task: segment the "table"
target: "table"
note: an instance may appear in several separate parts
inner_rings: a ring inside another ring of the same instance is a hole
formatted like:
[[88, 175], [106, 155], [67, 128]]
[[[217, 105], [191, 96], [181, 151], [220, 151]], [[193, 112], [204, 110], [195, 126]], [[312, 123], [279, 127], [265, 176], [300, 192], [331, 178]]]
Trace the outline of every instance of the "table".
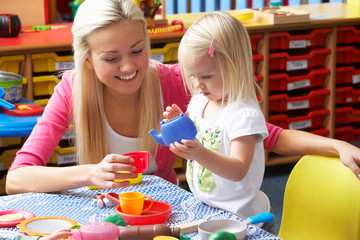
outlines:
[[[210, 219], [224, 218], [242, 220], [238, 217], [226, 211], [211, 207], [197, 200], [193, 194], [156, 176], [146, 175], [140, 184], [117, 189], [99, 190], [91, 190], [86, 187], [79, 188], [58, 193], [31, 193], [12, 195], [0, 197], [0, 210], [18, 209], [31, 211], [38, 217], [49, 216], [66, 217], [76, 221], [81, 225], [90, 222], [100, 221], [110, 214], [114, 213], [115, 207], [98, 209], [95, 203], [96, 195], [101, 194], [105, 195], [109, 192], [120, 193], [130, 191], [138, 191], [152, 196], [154, 200], [164, 201], [171, 205], [172, 211], [165, 223], [170, 227], [189, 222], [201, 219], [209, 220]], [[260, 239], [275, 240], [279, 238], [251, 224], [247, 231], [247, 235], [245, 239]], [[10, 240], [20, 233], [16, 227], [10, 228], [0, 228], [0, 236]], [[199, 239], [198, 232], [186, 234], [193, 239]]]

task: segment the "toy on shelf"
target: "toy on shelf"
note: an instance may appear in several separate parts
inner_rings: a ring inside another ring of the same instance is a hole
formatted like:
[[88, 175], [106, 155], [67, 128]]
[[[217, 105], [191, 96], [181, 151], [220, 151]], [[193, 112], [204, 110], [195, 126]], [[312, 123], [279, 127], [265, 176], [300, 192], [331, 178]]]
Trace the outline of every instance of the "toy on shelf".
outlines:
[[165, 25], [161, 25], [151, 28], [148, 29], [148, 33], [151, 34], [166, 33], [175, 31], [179, 31], [183, 30], [184, 26], [183, 22], [182, 22], [178, 20], [174, 20], [173, 22], [172, 20], [171, 26]]

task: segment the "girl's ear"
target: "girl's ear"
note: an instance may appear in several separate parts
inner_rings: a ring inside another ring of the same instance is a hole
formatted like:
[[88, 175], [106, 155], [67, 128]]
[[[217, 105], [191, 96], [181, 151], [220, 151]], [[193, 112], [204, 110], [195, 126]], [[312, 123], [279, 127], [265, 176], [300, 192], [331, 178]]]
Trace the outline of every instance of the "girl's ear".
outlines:
[[94, 69], [92, 61], [90, 56], [87, 56], [85, 59], [85, 63], [88, 68], [92, 70]]

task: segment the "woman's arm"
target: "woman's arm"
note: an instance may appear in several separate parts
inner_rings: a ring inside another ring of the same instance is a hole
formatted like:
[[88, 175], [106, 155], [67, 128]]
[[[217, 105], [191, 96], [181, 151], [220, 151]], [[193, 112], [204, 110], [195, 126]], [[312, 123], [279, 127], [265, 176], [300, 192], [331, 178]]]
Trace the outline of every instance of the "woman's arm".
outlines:
[[343, 164], [351, 169], [360, 181], [360, 149], [356, 147], [349, 143], [340, 140], [324, 137], [314, 134], [309, 133], [304, 131], [296, 130], [291, 130], [283, 129], [280, 133], [272, 151], [278, 154], [285, 155], [293, 155], [316, 154], [330, 156], [339, 156]]
[[[84, 165], [65, 167], [32, 166], [21, 167], [13, 170], [7, 175], [6, 184], [6, 190], [8, 194], [13, 194], [29, 192], [50, 192], [66, 190], [86, 186], [97, 186], [106, 189], [123, 187], [129, 185], [130, 181], [118, 182], [113, 181], [116, 179], [128, 179], [137, 177], [137, 173], [133, 173], [136, 169], [136, 167], [132, 165], [133, 159], [129, 157], [115, 154], [109, 154], [98, 164]], [[119, 171], [128, 171], [131, 173], [116, 173]]]

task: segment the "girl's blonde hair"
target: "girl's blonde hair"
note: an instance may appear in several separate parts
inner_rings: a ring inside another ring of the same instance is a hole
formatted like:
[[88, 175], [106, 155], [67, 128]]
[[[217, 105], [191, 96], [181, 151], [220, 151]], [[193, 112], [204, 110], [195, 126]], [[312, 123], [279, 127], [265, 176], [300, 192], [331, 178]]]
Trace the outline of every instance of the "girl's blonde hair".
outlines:
[[[80, 6], [77, 11], [72, 28], [73, 38], [74, 59], [75, 63], [73, 97], [73, 116], [76, 133], [76, 147], [78, 160], [81, 164], [96, 163], [100, 162], [109, 152], [106, 134], [104, 105], [103, 98], [103, 83], [99, 81], [94, 71], [86, 67], [85, 60], [91, 54], [87, 40], [89, 35], [96, 31], [107, 27], [122, 21], [138, 21], [142, 23], [144, 36], [146, 42], [148, 57], [150, 53], [150, 42], [146, 26], [147, 24], [142, 11], [130, 0], [86, 0]], [[152, 75], [149, 69], [140, 89], [140, 97], [138, 135], [141, 143], [139, 147], [144, 150], [155, 152], [157, 147], [156, 143], [148, 133], [149, 129], [159, 129], [159, 124], [161, 120], [162, 110], [160, 99], [160, 91], [158, 79]]]
[[[192, 24], [183, 37], [180, 44], [178, 52], [178, 56], [180, 67], [186, 62], [187, 54], [189, 53], [200, 56], [207, 54], [213, 39], [216, 39], [215, 45], [214, 58], [220, 69], [223, 81], [224, 91], [228, 93], [226, 97], [227, 102], [243, 102], [250, 98], [257, 100], [256, 94], [261, 92], [259, 87], [256, 82], [253, 71], [253, 65], [251, 44], [247, 31], [240, 21], [225, 12], [217, 11], [205, 15]], [[192, 95], [197, 93], [195, 82], [192, 78], [187, 77], [182, 68], [182, 74], [185, 80], [185, 84], [189, 89]]]

